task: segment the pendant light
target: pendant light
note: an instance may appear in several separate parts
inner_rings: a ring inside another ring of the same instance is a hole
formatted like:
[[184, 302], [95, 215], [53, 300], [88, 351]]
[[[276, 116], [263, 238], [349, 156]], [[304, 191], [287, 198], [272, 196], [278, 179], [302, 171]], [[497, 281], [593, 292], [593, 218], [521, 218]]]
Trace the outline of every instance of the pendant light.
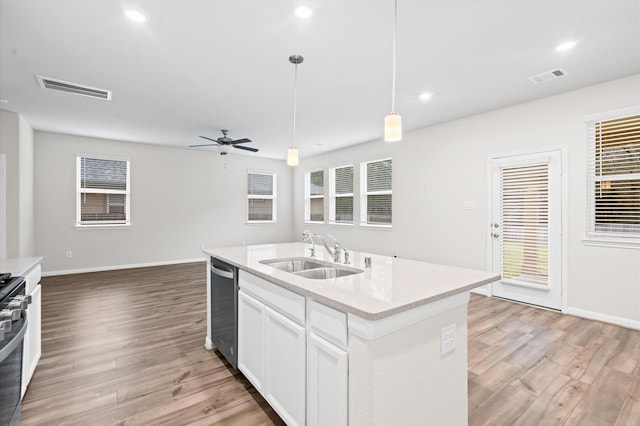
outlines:
[[288, 60], [294, 65], [295, 69], [294, 74], [294, 92], [293, 115], [293, 133], [292, 144], [287, 153], [287, 165], [292, 166], [297, 166], [299, 163], [299, 153], [297, 147], [295, 146], [296, 132], [296, 117], [297, 95], [297, 68], [298, 64], [302, 63], [304, 59], [301, 55], [291, 55]]
[[392, 70], [392, 95], [391, 110], [390, 114], [385, 117], [384, 126], [384, 141], [389, 142], [396, 142], [402, 140], [402, 130], [401, 117], [395, 110], [396, 63], [396, 32], [397, 10], [397, 0], [394, 0], [394, 18], [393, 25]]

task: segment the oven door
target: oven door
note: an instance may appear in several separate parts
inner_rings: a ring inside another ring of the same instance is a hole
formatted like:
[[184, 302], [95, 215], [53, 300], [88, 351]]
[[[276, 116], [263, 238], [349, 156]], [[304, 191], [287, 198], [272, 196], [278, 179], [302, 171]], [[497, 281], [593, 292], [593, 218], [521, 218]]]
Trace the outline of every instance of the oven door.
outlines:
[[20, 425], [20, 405], [21, 387], [22, 363], [23, 341], [27, 326], [27, 316], [26, 311], [22, 311], [22, 318], [12, 323], [11, 331], [5, 334], [5, 338], [0, 344], [0, 425]]

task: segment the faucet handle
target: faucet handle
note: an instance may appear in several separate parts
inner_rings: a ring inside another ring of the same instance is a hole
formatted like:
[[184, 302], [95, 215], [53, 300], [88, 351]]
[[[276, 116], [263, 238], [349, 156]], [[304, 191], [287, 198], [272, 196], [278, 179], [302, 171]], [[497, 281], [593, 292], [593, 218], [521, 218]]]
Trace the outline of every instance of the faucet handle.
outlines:
[[344, 254], [344, 264], [350, 264], [349, 255], [349, 251], [347, 247], [343, 248]]

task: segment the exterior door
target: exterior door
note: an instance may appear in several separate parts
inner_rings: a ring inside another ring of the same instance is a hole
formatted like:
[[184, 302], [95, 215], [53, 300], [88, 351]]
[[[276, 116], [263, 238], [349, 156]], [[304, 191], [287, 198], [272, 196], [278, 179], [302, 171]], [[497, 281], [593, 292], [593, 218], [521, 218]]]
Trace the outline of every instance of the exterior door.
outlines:
[[496, 157], [489, 159], [491, 198], [489, 230], [491, 265], [493, 271], [501, 273], [502, 279], [492, 285], [492, 295], [522, 302], [561, 310], [563, 287], [562, 278], [562, 149], [528, 154]]

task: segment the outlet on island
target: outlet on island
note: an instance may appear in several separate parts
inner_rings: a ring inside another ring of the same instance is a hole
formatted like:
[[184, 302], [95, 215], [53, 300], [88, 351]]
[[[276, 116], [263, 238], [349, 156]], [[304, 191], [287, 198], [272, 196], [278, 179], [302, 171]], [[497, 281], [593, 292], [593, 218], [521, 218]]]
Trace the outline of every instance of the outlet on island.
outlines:
[[74, 256], [73, 255], [72, 251], [66, 251], [65, 254], [66, 259], [70, 259]]
[[454, 351], [456, 344], [455, 340], [456, 338], [456, 323], [443, 327], [441, 330], [441, 355], [445, 355], [450, 352]]

